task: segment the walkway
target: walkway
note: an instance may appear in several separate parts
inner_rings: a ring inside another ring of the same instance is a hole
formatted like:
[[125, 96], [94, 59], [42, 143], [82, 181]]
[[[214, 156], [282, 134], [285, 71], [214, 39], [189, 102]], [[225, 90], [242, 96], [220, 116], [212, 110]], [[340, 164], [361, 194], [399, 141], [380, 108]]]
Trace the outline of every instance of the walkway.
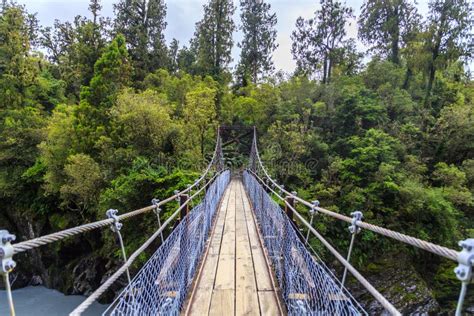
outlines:
[[233, 179], [229, 185], [224, 195], [217, 217], [217, 221], [208, 246], [208, 253], [197, 280], [191, 302], [187, 309], [188, 315], [279, 315], [276, 296], [272, 284], [262, 248], [260, 244], [255, 221], [246, 192], [240, 179]]

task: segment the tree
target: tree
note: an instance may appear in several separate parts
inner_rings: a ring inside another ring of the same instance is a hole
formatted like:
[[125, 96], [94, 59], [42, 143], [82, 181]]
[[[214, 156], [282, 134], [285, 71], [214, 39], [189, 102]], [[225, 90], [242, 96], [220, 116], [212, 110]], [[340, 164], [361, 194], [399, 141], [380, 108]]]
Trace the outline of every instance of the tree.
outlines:
[[68, 157], [66, 165], [64, 166], [65, 182], [60, 189], [60, 195], [64, 206], [71, 210], [78, 211], [82, 213], [86, 210], [90, 211], [91, 207], [97, 204], [100, 192], [100, 188], [102, 183], [102, 176], [100, 166], [90, 156], [83, 154], [76, 154]]
[[169, 64], [168, 68], [171, 73], [176, 73], [179, 69], [179, 53], [180, 51], [179, 46], [179, 42], [177, 39], [173, 39], [170, 44], [169, 49], [168, 47], [169, 57]]
[[110, 20], [100, 16], [100, 11], [102, 7], [99, 0], [91, 0], [89, 10], [92, 15], [92, 20], [79, 15], [75, 17], [73, 22], [62, 22], [56, 19], [53, 27], [46, 27], [41, 29], [40, 43], [42, 47], [46, 48], [51, 62], [58, 66], [60, 77], [65, 80], [67, 84], [66, 93], [72, 99], [78, 99], [80, 94], [81, 86], [89, 85], [94, 73], [94, 65], [101, 55], [107, 43], [108, 28], [110, 24]]
[[242, 13], [241, 14], [242, 24], [241, 29], [244, 34], [244, 38], [242, 42], [237, 45], [241, 48], [240, 61], [237, 70], [239, 76], [244, 80], [248, 75], [253, 83], [257, 83], [260, 77], [267, 75], [274, 69], [272, 58], [272, 53], [278, 46], [276, 39], [277, 33], [275, 29], [277, 18], [275, 13], [270, 14], [271, 5], [262, 1], [248, 0], [241, 0], [240, 4]]
[[22, 106], [27, 98], [28, 94], [27, 90], [35, 83], [35, 79], [38, 74], [38, 71], [29, 55], [30, 51], [30, 34], [26, 18], [27, 14], [21, 6], [8, 6], [1, 12], [0, 21], [0, 96], [2, 100], [0, 108], [13, 108]]
[[469, 57], [473, 53], [472, 36], [471, 32], [473, 25], [472, 9], [469, 1], [463, 0], [434, 0], [429, 3], [430, 14], [428, 18], [428, 39], [426, 47], [430, 54], [427, 70], [428, 74], [428, 79], [426, 87], [425, 105], [429, 105], [434, 81], [437, 70], [447, 65], [449, 62], [454, 61], [461, 57]]
[[196, 75], [197, 73], [197, 45], [195, 45], [191, 44], [190, 48], [183, 46], [178, 52], [177, 59], [177, 63], [178, 69], [184, 72], [189, 74]]
[[193, 139], [192, 135], [198, 135], [198, 142], [200, 149], [201, 156], [204, 157], [204, 153], [205, 136], [208, 131], [213, 131], [216, 124], [215, 117], [216, 119], [216, 109], [215, 105], [216, 89], [214, 88], [201, 85], [186, 94], [186, 104], [184, 110], [184, 120], [189, 128], [187, 132], [191, 139]]
[[444, 107], [441, 111], [438, 119], [433, 129], [431, 136], [431, 141], [435, 147], [433, 155], [442, 161], [453, 163], [462, 163], [463, 159], [474, 159], [474, 144], [472, 140], [474, 136], [474, 104], [454, 104]]
[[361, 14], [358, 21], [359, 27], [359, 37], [364, 44], [373, 45], [373, 49], [388, 57], [389, 60], [396, 64], [400, 64], [400, 47], [407, 43], [415, 32], [421, 18], [417, 11], [416, 7], [408, 0], [366, 0], [361, 9]]
[[126, 90], [119, 94], [116, 104], [110, 109], [112, 129], [114, 129], [113, 136], [117, 147], [129, 148], [133, 148], [134, 152], [134, 156], [139, 156], [152, 157], [158, 151], [162, 152], [164, 148], [164, 144], [173, 126], [170, 115], [171, 109], [163, 95], [151, 90], [147, 90], [141, 93], [134, 93], [130, 90]]
[[99, 107], [109, 107], [113, 104], [119, 90], [126, 85], [129, 81], [130, 68], [128, 60], [128, 53], [125, 44], [125, 39], [122, 35], [118, 35], [105, 50], [101, 57], [97, 61], [94, 66], [94, 75], [90, 82], [90, 85], [83, 88], [81, 92], [81, 99], [86, 101], [90, 104]]
[[346, 34], [345, 25], [347, 19], [353, 16], [353, 12], [352, 8], [346, 7], [340, 2], [336, 0], [321, 0], [321, 10], [316, 11], [313, 18], [306, 20], [301, 17], [297, 18], [296, 28], [291, 37], [293, 41], [292, 50], [293, 58], [296, 59], [299, 70], [311, 74], [322, 68], [322, 82], [326, 83], [330, 82], [333, 68], [340, 50], [344, 48], [344, 38]]
[[219, 81], [223, 81], [223, 74], [231, 60], [231, 50], [233, 46], [233, 42], [232, 35], [235, 29], [235, 25], [232, 18], [235, 8], [231, 0], [210, 0], [204, 7], [204, 16], [202, 20], [196, 24], [196, 29], [195, 33], [197, 49], [197, 65], [202, 75], [210, 74], [215, 79]]
[[168, 64], [167, 57], [167, 49], [163, 33], [167, 24], [165, 21], [167, 7], [163, 0], [120, 0], [119, 4], [114, 4], [114, 9], [116, 14], [115, 25], [115, 31], [124, 35], [127, 42], [135, 71], [135, 79], [139, 80], [143, 80], [146, 74], [160, 68], [166, 68]]

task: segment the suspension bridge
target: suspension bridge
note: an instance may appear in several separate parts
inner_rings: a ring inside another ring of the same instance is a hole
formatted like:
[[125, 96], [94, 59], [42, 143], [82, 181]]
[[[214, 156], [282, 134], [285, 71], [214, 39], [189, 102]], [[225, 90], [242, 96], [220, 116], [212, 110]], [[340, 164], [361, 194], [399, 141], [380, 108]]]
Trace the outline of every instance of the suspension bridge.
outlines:
[[[124, 263], [82, 303], [69, 315], [80, 315], [121, 277], [126, 277], [127, 285], [109, 306], [103, 315], [363, 315], [368, 314], [345, 286], [348, 273], [352, 275], [390, 315], [401, 314], [350, 262], [357, 235], [361, 230], [367, 230], [448, 259], [458, 264], [454, 271], [461, 284], [456, 314], [461, 316], [468, 285], [473, 279], [474, 251], [474, 239], [460, 240], [458, 251], [365, 222], [361, 212], [355, 212], [348, 216], [325, 209], [316, 201], [309, 202], [299, 197], [296, 192], [289, 192], [269, 175], [261, 159], [257, 144], [256, 128], [243, 129], [247, 136], [253, 134], [248, 166], [244, 171], [232, 172], [225, 167], [221, 134], [227, 129], [222, 127], [218, 130], [215, 148], [209, 164], [202, 174], [192, 185], [163, 200], [153, 199], [149, 206], [122, 214], [115, 210], [108, 210], [104, 220], [86, 224], [36, 238], [15, 243], [15, 236], [4, 229], [0, 231], [0, 272], [3, 276], [11, 314], [15, 316], [15, 301], [10, 286], [10, 273], [16, 268], [15, 255], [49, 244], [94, 230], [110, 227], [117, 237]], [[149, 213], [155, 212], [159, 228], [131, 255], [125, 251], [121, 229], [127, 219]], [[313, 225], [316, 215], [348, 223], [351, 238], [349, 248], [344, 255], [335, 249]], [[307, 242], [311, 234], [345, 267], [340, 277], [333, 272]], [[158, 241], [160, 245], [136, 274], [132, 276], [129, 269], [137, 258]], [[161, 212], [162, 206], [177, 199], [179, 206], [166, 220]], [[309, 209], [309, 217], [299, 213], [295, 206], [296, 202]], [[164, 239], [163, 230], [173, 225], [175, 229]], [[298, 227], [304, 227], [307, 232], [304, 236]]]

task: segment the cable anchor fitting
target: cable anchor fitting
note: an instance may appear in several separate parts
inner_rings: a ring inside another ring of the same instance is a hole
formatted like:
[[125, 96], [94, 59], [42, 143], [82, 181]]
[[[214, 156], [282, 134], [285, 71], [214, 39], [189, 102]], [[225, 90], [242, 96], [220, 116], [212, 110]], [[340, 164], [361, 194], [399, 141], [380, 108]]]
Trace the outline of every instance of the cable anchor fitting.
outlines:
[[13, 260], [14, 248], [11, 242], [16, 240], [16, 236], [10, 233], [6, 230], [0, 230], [0, 260], [1, 264], [0, 269], [0, 274], [6, 274], [11, 272], [16, 266], [16, 262]]
[[[159, 204], [160, 202], [160, 200], [156, 198], [153, 198], [151, 202], [153, 205], [153, 211], [157, 217], [158, 224], [158, 228], [161, 228], [161, 224], [160, 215], [162, 209], [161, 209]], [[160, 233], [162, 244], [164, 241], [164, 239], [163, 232]]]
[[109, 219], [113, 219], [113, 223], [111, 224], [111, 228], [113, 232], [118, 233], [121, 229], [123, 225], [119, 220], [119, 217], [117, 216], [118, 212], [118, 210], [114, 209], [110, 209], [106, 211], [106, 215]]
[[358, 222], [362, 221], [363, 217], [363, 213], [360, 211], [355, 211], [350, 214], [352, 217], [352, 221], [350, 226], [349, 227], [349, 231], [353, 234], [358, 234], [361, 230], [362, 229], [358, 226]]
[[313, 201], [312, 202], [312, 206], [310, 210], [310, 214], [312, 218], [315, 214], [319, 213], [318, 212], [317, 208], [318, 208], [320, 204], [319, 200], [315, 200]]
[[454, 270], [455, 273], [458, 279], [463, 282], [470, 282], [473, 277], [474, 253], [474, 238], [470, 238], [472, 239], [468, 239], [458, 242], [459, 246], [463, 249], [458, 253], [458, 257], [457, 259], [459, 264]]
[[[311, 206], [309, 213], [310, 211], [310, 226], [312, 227], [313, 225], [314, 215], [317, 214], [317, 207], [319, 207], [320, 203], [318, 200], [314, 200], [312, 203], [312, 208]], [[307, 244], [309, 239], [310, 234], [310, 230], [308, 229], [305, 241]]]
[[153, 211], [158, 217], [160, 213], [162, 209], [161, 209], [159, 204], [160, 200], [156, 198], [153, 198], [151, 201], [151, 202], [153, 206]]
[[459, 246], [463, 249], [458, 253], [457, 260], [459, 264], [454, 270], [457, 277], [461, 282], [461, 290], [459, 295], [455, 316], [461, 316], [464, 303], [467, 291], [468, 284], [474, 280], [473, 270], [474, 262], [474, 238], [470, 238], [459, 242]]

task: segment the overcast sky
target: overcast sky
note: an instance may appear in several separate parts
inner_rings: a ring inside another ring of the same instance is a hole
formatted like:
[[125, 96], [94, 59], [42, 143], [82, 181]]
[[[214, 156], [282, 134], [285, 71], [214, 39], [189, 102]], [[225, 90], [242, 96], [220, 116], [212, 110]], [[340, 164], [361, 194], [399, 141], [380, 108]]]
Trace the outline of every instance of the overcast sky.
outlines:
[[[276, 12], [278, 20], [277, 29], [278, 33], [277, 42], [279, 46], [274, 55], [275, 68], [288, 72], [292, 72], [295, 66], [291, 53], [291, 33], [294, 29], [296, 19], [300, 16], [307, 18], [312, 16], [315, 10], [320, 7], [319, 0], [268, 0], [272, 7], [272, 11]], [[203, 12], [203, 5], [208, 0], [167, 0], [167, 21], [168, 25], [165, 34], [168, 43], [174, 38], [178, 39], [181, 45], [188, 43], [194, 33], [195, 23], [201, 19]], [[55, 19], [63, 21], [72, 19], [77, 15], [89, 15], [88, 8], [88, 0], [19, 0], [18, 2], [26, 5], [29, 12], [36, 12], [42, 26], [52, 25]], [[102, 0], [103, 9], [102, 15], [113, 17], [113, 4], [119, 0]], [[354, 8], [356, 17], [359, 13], [359, 9], [362, 4], [362, 0], [347, 0], [346, 4]], [[347, 27], [349, 36], [356, 38], [357, 34], [357, 27], [354, 19]], [[418, 0], [418, 7], [421, 14], [425, 16], [427, 9], [427, 0]], [[239, 52], [238, 48], [234, 45], [233, 54], [234, 62], [238, 60]], [[241, 38], [241, 33], [237, 32], [234, 36], [236, 44]], [[238, 9], [234, 17], [235, 23], [240, 24]], [[238, 5], [239, 0], [234, 0], [234, 4]], [[363, 46], [359, 44], [359, 49], [364, 50]]]

